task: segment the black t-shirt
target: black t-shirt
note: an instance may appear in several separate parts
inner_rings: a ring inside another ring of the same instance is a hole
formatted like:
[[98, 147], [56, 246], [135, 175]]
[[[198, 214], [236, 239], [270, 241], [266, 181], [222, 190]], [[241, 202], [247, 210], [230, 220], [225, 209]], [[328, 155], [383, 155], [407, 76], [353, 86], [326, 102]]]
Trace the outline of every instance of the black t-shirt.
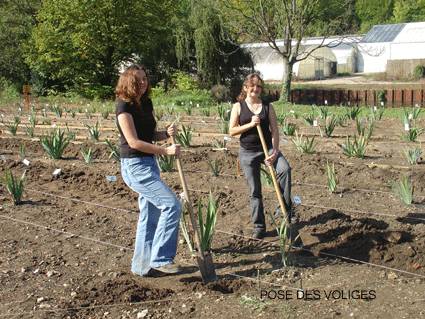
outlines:
[[[256, 127], [254, 127], [244, 132], [240, 136], [240, 143], [241, 147], [247, 150], [258, 151], [263, 151], [260, 138]], [[261, 121], [260, 125], [262, 129], [266, 144], [269, 149], [272, 148], [272, 135], [270, 130], [269, 111], [270, 104], [262, 102], [262, 111], [258, 115]], [[240, 106], [239, 125], [241, 126], [251, 122], [252, 118], [255, 114], [249, 109], [247, 103], [244, 101], [240, 102]]]
[[118, 115], [125, 112], [130, 114], [133, 119], [138, 138], [143, 141], [152, 144], [156, 125], [156, 121], [153, 112], [153, 105], [151, 99], [147, 98], [142, 100], [141, 105], [137, 106], [136, 104], [130, 102], [126, 102], [120, 99], [117, 99], [116, 104], [116, 117], [117, 125], [120, 135], [120, 154], [121, 158], [128, 158], [148, 156], [152, 156], [152, 154], [142, 152], [131, 148], [128, 144], [123, 134], [118, 121]]

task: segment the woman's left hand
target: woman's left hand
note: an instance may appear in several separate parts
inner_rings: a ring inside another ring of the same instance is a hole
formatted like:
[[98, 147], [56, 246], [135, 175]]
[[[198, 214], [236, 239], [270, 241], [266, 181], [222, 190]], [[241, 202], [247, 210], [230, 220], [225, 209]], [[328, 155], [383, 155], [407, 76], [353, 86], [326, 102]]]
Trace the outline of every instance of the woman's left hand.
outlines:
[[177, 128], [175, 124], [170, 125], [167, 129], [167, 134], [170, 136], [175, 136], [177, 133]]
[[274, 163], [278, 156], [278, 152], [277, 150], [273, 150], [272, 154], [266, 158], [265, 157], [265, 161], [264, 161], [266, 166], [270, 166]]

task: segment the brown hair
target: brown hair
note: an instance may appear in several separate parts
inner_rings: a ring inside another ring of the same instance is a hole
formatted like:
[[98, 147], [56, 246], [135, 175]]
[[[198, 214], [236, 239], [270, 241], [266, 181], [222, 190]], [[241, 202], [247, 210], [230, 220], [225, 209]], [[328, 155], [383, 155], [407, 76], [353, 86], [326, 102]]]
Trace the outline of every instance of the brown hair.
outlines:
[[264, 82], [258, 73], [252, 73], [247, 75], [243, 83], [240, 94], [239, 95], [237, 98], [238, 101], [241, 102], [247, 97], [246, 93], [244, 89], [245, 86], [249, 86], [253, 85], [254, 79], [256, 79], [263, 85]]
[[[134, 103], [138, 105], [141, 103], [136, 99], [140, 94], [141, 89], [140, 86], [140, 80], [136, 74], [142, 69], [147, 75], [147, 72], [143, 65], [133, 64], [126, 69], [120, 76], [117, 84], [115, 90], [116, 97], [121, 99], [124, 101]], [[149, 97], [151, 87], [149, 81], [145, 92], [142, 96], [142, 99]]]

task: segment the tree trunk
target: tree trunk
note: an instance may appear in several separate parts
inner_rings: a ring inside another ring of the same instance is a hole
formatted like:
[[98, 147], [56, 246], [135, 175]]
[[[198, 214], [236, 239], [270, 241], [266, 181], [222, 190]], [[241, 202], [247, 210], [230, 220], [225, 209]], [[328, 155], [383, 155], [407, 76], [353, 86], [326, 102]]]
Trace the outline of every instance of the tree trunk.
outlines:
[[281, 101], [290, 102], [291, 96], [291, 86], [292, 76], [293, 64], [289, 62], [289, 60], [288, 59], [284, 57], [283, 60], [283, 74], [281, 95], [280, 99]]

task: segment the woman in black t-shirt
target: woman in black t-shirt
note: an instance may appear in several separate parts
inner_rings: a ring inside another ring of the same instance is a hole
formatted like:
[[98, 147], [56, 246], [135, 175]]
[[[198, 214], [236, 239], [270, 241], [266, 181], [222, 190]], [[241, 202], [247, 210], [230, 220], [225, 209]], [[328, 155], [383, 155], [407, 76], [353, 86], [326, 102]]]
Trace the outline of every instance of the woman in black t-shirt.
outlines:
[[157, 273], [174, 274], [180, 272], [181, 268], [174, 263], [174, 258], [176, 254], [181, 206], [175, 195], [170, 189], [160, 178], [160, 172], [154, 155], [173, 155], [178, 156], [180, 152], [180, 145], [172, 145], [168, 147], [163, 147], [153, 144], [153, 141], [165, 140], [176, 133], [175, 125], [168, 127], [166, 131], [157, 131], [152, 102], [149, 97], [149, 84], [144, 66], [133, 65], [122, 73], [116, 87], [116, 95], [117, 99], [116, 108], [117, 125], [120, 133], [120, 140], [121, 172], [124, 182], [133, 190], [139, 194], [138, 200], [140, 213], [137, 228], [134, 252], [131, 269], [133, 273], [143, 276]]
[[[259, 239], [265, 237], [266, 226], [262, 199], [261, 182], [261, 163], [263, 162], [268, 166], [273, 165], [276, 170], [277, 179], [281, 189], [287, 212], [290, 216], [292, 210], [291, 191], [291, 169], [286, 159], [279, 150], [279, 133], [276, 115], [272, 104], [263, 102], [260, 97], [263, 87], [263, 82], [258, 74], [254, 73], [247, 76], [245, 80], [240, 94], [238, 98], [239, 102], [234, 104], [231, 113], [229, 128], [230, 135], [234, 136], [240, 134], [240, 162], [249, 186], [250, 191], [251, 213], [251, 218], [254, 225], [253, 237]], [[269, 152], [266, 157], [263, 150], [256, 126], [261, 126]]]

